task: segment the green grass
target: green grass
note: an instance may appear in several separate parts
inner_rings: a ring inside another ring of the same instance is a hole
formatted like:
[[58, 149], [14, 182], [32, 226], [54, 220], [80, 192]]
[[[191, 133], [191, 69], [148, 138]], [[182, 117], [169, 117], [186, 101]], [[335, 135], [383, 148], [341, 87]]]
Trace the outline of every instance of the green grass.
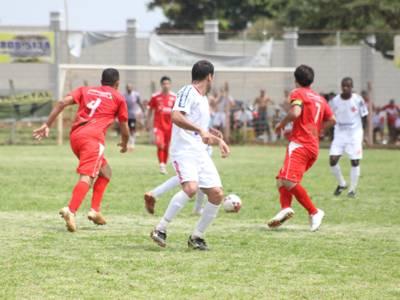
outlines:
[[[110, 224], [97, 228], [84, 218], [90, 204], [87, 198], [78, 215], [79, 231], [73, 234], [66, 232], [63, 222], [57, 215], [58, 209], [66, 204], [77, 177], [75, 173], [76, 160], [67, 146], [17, 146], [0, 148], [0, 299], [22, 298], [117, 299], [400, 299], [400, 293], [400, 167], [400, 151], [367, 150], [362, 165], [362, 176], [357, 199], [335, 198], [331, 195], [336, 186], [327, 164], [327, 150], [322, 150], [318, 162], [305, 177], [303, 183], [318, 206], [326, 211], [326, 219], [320, 231], [310, 234], [306, 212], [295, 202], [294, 207], [297, 214], [287, 225], [273, 232], [266, 228], [265, 222], [279, 210], [278, 198], [274, 178], [283, 161], [284, 147], [234, 147], [230, 159], [220, 160], [215, 150], [214, 156], [227, 192], [234, 192], [241, 196], [244, 205], [239, 214], [227, 214], [222, 211], [207, 233], [207, 240], [212, 250], [206, 253], [187, 251], [186, 240], [197, 219], [190, 214], [192, 206], [191, 202], [170, 226], [167, 249], [158, 248], [148, 237], [150, 231], [160, 218], [173, 192], [166, 195], [158, 202], [155, 217], [144, 213], [142, 194], [166, 178], [158, 174], [154, 147], [141, 145], [134, 153], [121, 155], [110, 141], [107, 156], [113, 169], [113, 178], [104, 199], [103, 211]], [[342, 168], [347, 179], [349, 171], [349, 161], [343, 158]]]

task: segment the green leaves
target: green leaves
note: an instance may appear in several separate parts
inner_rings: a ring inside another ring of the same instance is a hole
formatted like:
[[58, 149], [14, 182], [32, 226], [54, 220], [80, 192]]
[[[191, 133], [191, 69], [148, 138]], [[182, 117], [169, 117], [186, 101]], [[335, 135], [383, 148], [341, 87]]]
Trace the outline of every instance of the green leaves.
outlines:
[[[369, 33], [378, 32], [376, 48], [386, 57], [391, 49], [392, 51], [394, 31], [400, 30], [400, 1], [394, 0], [266, 0], [222, 0], [218, 1], [204, 0], [177, 0], [173, 1], [161, 0], [153, 0], [148, 5], [149, 9], [161, 8], [169, 21], [161, 24], [160, 29], [202, 30], [204, 20], [217, 18], [220, 22], [220, 29], [228, 31], [239, 31], [247, 28], [249, 23], [255, 23], [259, 20], [267, 20], [274, 23], [273, 28], [282, 28], [288, 26], [295, 26], [305, 30], [327, 31], [326, 30], [354, 31], [358, 32], [356, 39], [364, 39]], [[254, 34], [255, 37], [261, 34]]]

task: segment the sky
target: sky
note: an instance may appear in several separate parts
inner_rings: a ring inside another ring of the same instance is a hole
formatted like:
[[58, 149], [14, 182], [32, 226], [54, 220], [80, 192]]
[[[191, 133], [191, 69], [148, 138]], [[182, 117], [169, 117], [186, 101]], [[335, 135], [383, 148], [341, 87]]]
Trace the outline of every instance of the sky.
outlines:
[[148, 11], [146, 5], [150, 0], [0, 0], [0, 25], [45, 25], [49, 24], [49, 15], [51, 11], [59, 11], [62, 16], [63, 29], [65, 28], [64, 5], [64, 1], [67, 2], [69, 26], [69, 30], [100, 31], [126, 31], [126, 20], [130, 18], [136, 18], [139, 32], [145, 32], [151, 31], [159, 25], [165, 18], [161, 10]]

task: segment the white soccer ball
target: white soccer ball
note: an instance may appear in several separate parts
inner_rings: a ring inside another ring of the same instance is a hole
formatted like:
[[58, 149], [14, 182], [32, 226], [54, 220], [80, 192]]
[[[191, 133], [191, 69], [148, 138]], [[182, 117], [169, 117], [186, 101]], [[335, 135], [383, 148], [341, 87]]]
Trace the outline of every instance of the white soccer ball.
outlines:
[[240, 197], [234, 194], [228, 194], [224, 199], [223, 203], [223, 207], [226, 212], [233, 212], [237, 213], [241, 209], [242, 203]]

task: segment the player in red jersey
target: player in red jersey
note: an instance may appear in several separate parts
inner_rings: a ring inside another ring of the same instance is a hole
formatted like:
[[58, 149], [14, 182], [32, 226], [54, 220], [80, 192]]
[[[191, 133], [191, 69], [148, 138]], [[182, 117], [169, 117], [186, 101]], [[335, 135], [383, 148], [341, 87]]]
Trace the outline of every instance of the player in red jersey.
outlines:
[[171, 136], [172, 125], [171, 116], [172, 108], [174, 105], [176, 99], [176, 95], [171, 90], [171, 78], [165, 76], [160, 79], [161, 91], [153, 94], [148, 104], [147, 127], [148, 131], [150, 128], [150, 121], [154, 110], [154, 118], [153, 125], [158, 158], [160, 166], [160, 171], [162, 174], [166, 174], [166, 164], [168, 160], [168, 153]]
[[293, 122], [293, 128], [290, 136], [285, 159], [284, 164], [277, 177], [277, 184], [280, 195], [281, 211], [267, 223], [270, 228], [274, 228], [279, 226], [294, 215], [291, 205], [293, 195], [308, 212], [310, 216], [310, 227], [311, 231], [316, 231], [320, 226], [325, 213], [321, 210], [316, 208], [305, 190], [300, 183], [304, 174], [314, 163], [317, 159], [319, 150], [319, 138], [321, 130], [329, 128], [335, 124], [335, 118], [330, 108], [325, 99], [311, 89], [310, 86], [313, 82], [314, 78], [314, 72], [311, 67], [304, 65], [300, 65], [294, 72], [296, 87], [290, 94], [290, 98], [291, 107], [287, 115], [275, 128], [276, 132], [281, 132], [289, 122]]
[[117, 91], [119, 84], [119, 74], [117, 70], [109, 68], [103, 71], [102, 75], [101, 86], [97, 87], [81, 87], [75, 90], [59, 101], [53, 109], [48, 118], [47, 122], [33, 132], [33, 136], [39, 140], [49, 135], [50, 127], [60, 113], [68, 106], [77, 104], [78, 108], [75, 119], [70, 132], [70, 142], [72, 150], [79, 160], [79, 164], [77, 171], [80, 177], [72, 192], [72, 197], [68, 206], [61, 209], [60, 214], [65, 220], [68, 231], [72, 232], [76, 231], [75, 215], [82, 202], [90, 188], [93, 184], [93, 192], [91, 204], [91, 209], [88, 215], [89, 220], [98, 225], [105, 225], [106, 221], [100, 212], [100, 207], [104, 192], [111, 178], [111, 169], [104, 156], [104, 145], [107, 128], [112, 124], [117, 116], [120, 123], [121, 133], [120, 152], [124, 154], [127, 150], [127, 145], [129, 138], [129, 134], [127, 108], [126, 103], [122, 95]]

